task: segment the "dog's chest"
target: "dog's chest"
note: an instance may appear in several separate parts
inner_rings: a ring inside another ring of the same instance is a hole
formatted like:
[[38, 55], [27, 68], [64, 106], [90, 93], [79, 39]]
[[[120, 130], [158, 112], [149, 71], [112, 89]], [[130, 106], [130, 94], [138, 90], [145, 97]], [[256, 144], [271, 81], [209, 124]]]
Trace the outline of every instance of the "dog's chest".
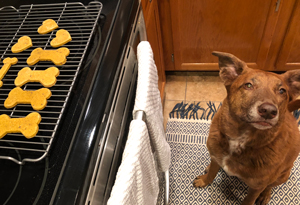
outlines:
[[232, 138], [228, 137], [228, 142], [229, 146], [228, 150], [230, 154], [236, 153], [237, 154], [241, 154], [241, 153], [245, 148], [245, 146], [249, 138], [249, 133], [250, 132], [246, 131], [245, 132], [236, 138]]
[[245, 148], [245, 146], [249, 138], [249, 132], [244, 132], [243, 134], [238, 137], [233, 139], [228, 137], [228, 143], [229, 145], [228, 150], [229, 154], [227, 156], [223, 157], [221, 165], [223, 169], [227, 174], [231, 176], [235, 176], [239, 177], [238, 173], [234, 173], [233, 169], [230, 166], [228, 162], [228, 159], [230, 162], [231, 158], [231, 155], [236, 154], [241, 154], [242, 152]]

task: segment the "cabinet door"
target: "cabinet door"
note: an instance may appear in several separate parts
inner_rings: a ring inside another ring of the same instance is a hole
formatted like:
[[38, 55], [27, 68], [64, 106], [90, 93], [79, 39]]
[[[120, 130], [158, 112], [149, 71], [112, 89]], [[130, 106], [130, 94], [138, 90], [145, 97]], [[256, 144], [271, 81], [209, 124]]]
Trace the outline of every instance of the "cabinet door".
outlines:
[[291, 11], [289, 20], [287, 25], [288, 25], [281, 45], [277, 59], [275, 63], [275, 70], [280, 71], [288, 70], [293, 69], [300, 69], [300, 1], [296, 0], [291, 6], [292, 10]]
[[228, 1], [220, 0], [201, 0], [189, 1], [173, 0], [170, 2], [173, 39], [175, 70], [218, 70], [217, 59], [211, 55], [212, 51], [220, 51], [232, 53], [246, 62], [249, 66], [254, 68], [259, 67], [263, 67], [268, 53], [278, 16], [278, 12], [275, 11], [276, 7], [276, 0], [232, 0]]
[[[147, 38], [152, 48], [154, 56], [155, 63], [157, 67], [158, 75], [158, 85], [160, 92], [162, 100], [163, 100], [164, 94], [164, 88], [166, 79], [163, 58], [163, 53], [161, 31], [158, 9], [157, 1], [156, 0], [152, 0], [151, 2], [146, 4], [146, 2], [143, 4], [143, 8], [145, 11], [144, 15], [145, 17], [145, 21], [147, 34]], [[147, 8], [144, 6], [145, 5], [147, 5]]]

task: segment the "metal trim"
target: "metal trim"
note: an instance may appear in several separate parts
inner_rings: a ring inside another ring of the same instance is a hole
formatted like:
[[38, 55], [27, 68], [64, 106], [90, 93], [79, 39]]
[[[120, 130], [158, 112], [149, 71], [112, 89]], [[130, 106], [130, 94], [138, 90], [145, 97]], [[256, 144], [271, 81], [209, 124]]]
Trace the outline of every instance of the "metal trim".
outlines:
[[141, 120], [145, 122], [146, 120], [146, 115], [144, 111], [143, 110], [139, 110], [135, 112], [134, 115], [133, 119], [136, 120]]

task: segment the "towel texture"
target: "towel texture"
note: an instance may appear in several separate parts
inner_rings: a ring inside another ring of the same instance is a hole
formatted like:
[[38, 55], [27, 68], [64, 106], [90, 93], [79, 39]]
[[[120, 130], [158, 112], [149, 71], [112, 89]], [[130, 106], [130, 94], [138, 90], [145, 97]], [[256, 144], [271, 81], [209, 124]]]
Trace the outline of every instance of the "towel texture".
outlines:
[[163, 125], [163, 120], [162, 107], [159, 89], [158, 88], [158, 80], [157, 69], [153, 57], [153, 53], [150, 44], [146, 41], [142, 41], [138, 46], [137, 52], [138, 62], [138, 74], [137, 91], [134, 108], [133, 115], [137, 111], [141, 110], [145, 112], [146, 116], [146, 123], [149, 133], [155, 156], [157, 160], [158, 168], [159, 170], [164, 172], [168, 170], [170, 163], [170, 148], [166, 140], [166, 137]]
[[115, 183], [112, 190], [110, 198], [107, 204], [110, 205], [147, 205], [151, 205], [156, 204], [159, 188], [158, 184], [158, 180], [154, 158], [151, 148], [150, 141], [147, 128], [145, 122], [141, 120], [132, 120], [130, 125], [130, 129], [127, 142], [126, 143], [122, 159], [122, 162], [120, 166], [117, 174]]
[[138, 78], [136, 96], [133, 114], [134, 117], [137, 111], [144, 111], [146, 117], [145, 122], [140, 119], [131, 121], [129, 134], [122, 157], [122, 161], [118, 171], [108, 204], [113, 205], [117, 204], [120, 205], [155, 205], [157, 201], [159, 189], [159, 183], [157, 170], [164, 171], [168, 170], [170, 162], [170, 148], [167, 142], [163, 126], [163, 120], [161, 100], [158, 88], [158, 79], [156, 67], [153, 58], [152, 50], [148, 42], [141, 42], [138, 46]]

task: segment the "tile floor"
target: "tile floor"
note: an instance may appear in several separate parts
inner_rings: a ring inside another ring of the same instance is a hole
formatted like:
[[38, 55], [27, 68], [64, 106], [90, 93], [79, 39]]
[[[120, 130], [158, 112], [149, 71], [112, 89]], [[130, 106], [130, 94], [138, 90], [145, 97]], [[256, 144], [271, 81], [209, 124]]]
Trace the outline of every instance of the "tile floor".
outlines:
[[197, 101], [222, 101], [226, 96], [226, 90], [217, 72], [166, 72], [166, 80], [164, 102], [164, 124], [165, 128], [168, 119], [168, 115], [173, 108], [176, 104], [182, 102], [187, 103]]

